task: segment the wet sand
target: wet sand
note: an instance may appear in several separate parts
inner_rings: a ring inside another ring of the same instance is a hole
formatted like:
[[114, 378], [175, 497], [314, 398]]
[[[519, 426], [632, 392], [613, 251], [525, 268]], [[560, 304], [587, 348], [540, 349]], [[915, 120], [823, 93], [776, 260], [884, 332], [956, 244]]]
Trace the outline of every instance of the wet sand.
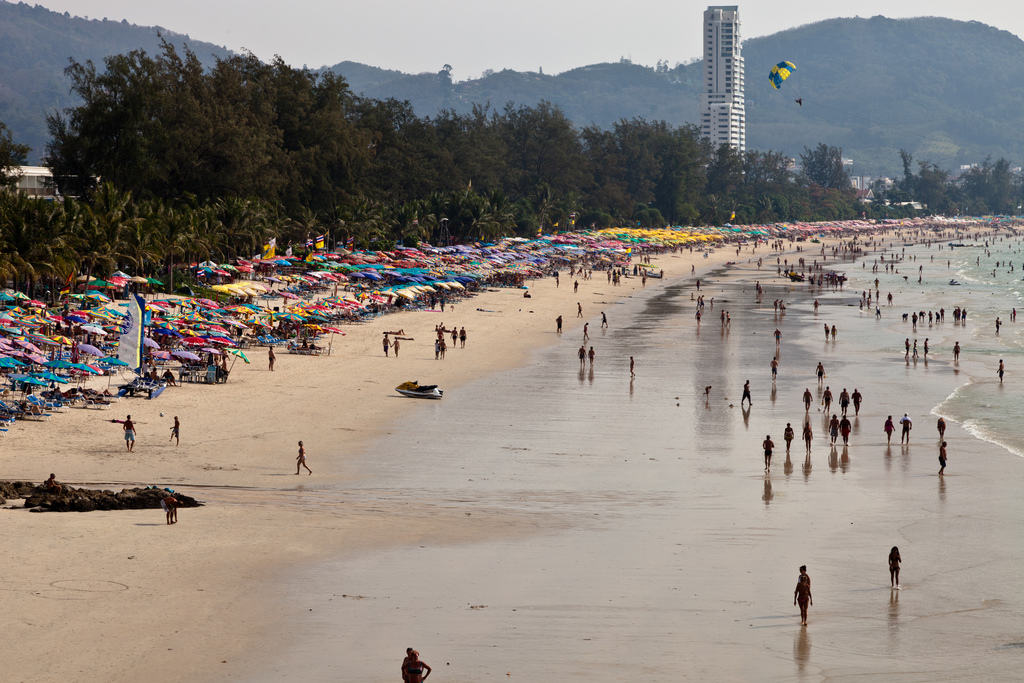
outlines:
[[[760, 306], [754, 306], [751, 267], [712, 277], [716, 305], [697, 332], [687, 286], [677, 285], [630, 307], [628, 323], [597, 337], [595, 369], [579, 372], [573, 337], [535, 354], [528, 366], [468, 384], [439, 404], [429, 405], [378, 441], [353, 475], [365, 496], [388, 490], [426, 517], [443, 510], [467, 524], [479, 514], [519, 519], [530, 533], [471, 542], [416, 542], [311, 565], [281, 582], [288, 598], [282, 617], [294, 641], [287, 651], [254, 658], [245, 680], [395, 680], [405, 646], [416, 646], [444, 680], [775, 680], [881, 678], [888, 680], [1016, 680], [1023, 657], [1019, 480], [1023, 461], [950, 425], [950, 466], [940, 479], [932, 409], [962, 380], [938, 363], [913, 376], [900, 358], [881, 357], [871, 345], [890, 320], [876, 324], [857, 309], [855, 294], [822, 295], [822, 312], [815, 318], [802, 287], [769, 285]], [[804, 386], [816, 391], [813, 369], [820, 358], [836, 397], [843, 386], [860, 388], [866, 398], [848, 449], [829, 449], [821, 413], [812, 411], [815, 442], [808, 462], [798, 438], [787, 463], [780, 435], [787, 420], [799, 430]], [[792, 595], [799, 564], [809, 564], [815, 600], [808, 627], [802, 629]], [[881, 428], [886, 414], [915, 416], [912, 445], [887, 448]], [[886, 559], [890, 546], [901, 547], [904, 591], [890, 591]], [[776, 324], [783, 330], [782, 363], [774, 393], [768, 367]], [[779, 446], [770, 476], [763, 475], [760, 442], [770, 432]], [[751, 378], [755, 402], [749, 414], [735, 407], [744, 379]], [[841, 330], [837, 344], [819, 342], [823, 318]], [[782, 296], [791, 304], [785, 316], [776, 319], [770, 301]], [[723, 334], [717, 312], [724, 304], [732, 314], [731, 330]], [[628, 355], [638, 357], [638, 378], [628, 380]], [[715, 387], [705, 405], [703, 386]]]

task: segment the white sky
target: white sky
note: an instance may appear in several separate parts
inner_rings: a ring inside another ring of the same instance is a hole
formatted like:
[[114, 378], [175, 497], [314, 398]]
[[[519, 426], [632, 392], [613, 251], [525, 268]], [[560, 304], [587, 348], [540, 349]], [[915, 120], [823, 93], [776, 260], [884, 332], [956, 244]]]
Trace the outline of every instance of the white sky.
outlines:
[[[579, 66], [627, 57], [637, 63], [652, 65], [661, 58], [672, 64], [700, 56], [700, 17], [708, 2], [653, 0], [517, 0], [499, 3], [488, 0], [60, 0], [28, 0], [53, 10], [91, 18], [125, 19], [137, 25], [156, 25], [234, 50], [248, 49], [264, 60], [278, 54], [294, 66], [318, 67], [348, 60], [410, 72], [437, 71], [445, 63], [452, 64], [456, 81], [478, 77], [484, 69], [543, 70], [552, 74]], [[985, 23], [1024, 36], [1024, 6], [1010, 1], [905, 0], [846, 2], [831, 0], [759, 0], [740, 4], [743, 38], [770, 34], [786, 28], [837, 16], [942, 16]]]

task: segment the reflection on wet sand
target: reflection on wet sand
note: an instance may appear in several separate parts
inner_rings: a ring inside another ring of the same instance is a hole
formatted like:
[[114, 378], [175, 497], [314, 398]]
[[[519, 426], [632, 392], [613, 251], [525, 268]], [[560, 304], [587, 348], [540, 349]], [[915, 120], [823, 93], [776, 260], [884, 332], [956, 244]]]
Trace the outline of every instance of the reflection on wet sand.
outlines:
[[887, 648], [890, 653], [899, 651], [899, 601], [900, 591], [892, 587], [890, 592], [887, 623], [888, 629]]
[[767, 507], [774, 497], [770, 476], [766, 474], [764, 477], [762, 499]]
[[807, 626], [802, 626], [797, 632], [794, 639], [793, 652], [793, 657], [796, 664], [798, 674], [802, 676], [806, 673], [806, 668], [810, 660], [811, 648], [811, 641]]

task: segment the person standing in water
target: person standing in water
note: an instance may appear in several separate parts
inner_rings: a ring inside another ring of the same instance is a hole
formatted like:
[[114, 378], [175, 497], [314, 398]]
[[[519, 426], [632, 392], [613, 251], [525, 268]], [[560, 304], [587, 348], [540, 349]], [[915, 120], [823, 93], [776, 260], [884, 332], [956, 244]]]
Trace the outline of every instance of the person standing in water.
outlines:
[[769, 434], [766, 437], [762, 444], [764, 450], [765, 472], [769, 471], [770, 467], [774, 444]]
[[961, 349], [958, 341], [956, 341], [953, 348], [954, 363], [958, 363], [958, 361]]
[[629, 365], [630, 377], [633, 378], [635, 377], [635, 364], [634, 357], [630, 355], [630, 361]]
[[939, 435], [940, 442], [944, 438], [944, 434], [946, 429], [946, 424], [943, 417], [939, 417], [937, 421], [937, 428]]
[[807, 626], [807, 618], [808, 606], [813, 604], [809, 577], [805, 575], [801, 575], [798, 580], [794, 593], [794, 605], [799, 605], [801, 620], [801, 625]]
[[825, 371], [822, 362], [818, 362], [816, 370], [816, 373], [818, 380], [819, 385], [823, 384], [823, 380], [825, 375]]
[[1001, 385], [1003, 383], [1005, 368], [1003, 359], [1000, 359], [998, 368], [997, 372], [999, 379]]
[[811, 450], [811, 446], [813, 438], [813, 433], [809, 419], [803, 423], [802, 437], [805, 443], [806, 451], [809, 454]]
[[940, 468], [937, 475], [943, 475], [944, 471], [947, 461], [947, 441], [942, 441], [940, 446], [938, 458], [940, 464]]
[[792, 428], [791, 423], [787, 423], [784, 432], [784, 440], [786, 444], [786, 453], [788, 457], [790, 451], [791, 443], [795, 437], [794, 429]]
[[899, 579], [901, 559], [899, 548], [894, 545], [890, 551], [888, 559], [891, 582], [891, 588], [900, 589]]

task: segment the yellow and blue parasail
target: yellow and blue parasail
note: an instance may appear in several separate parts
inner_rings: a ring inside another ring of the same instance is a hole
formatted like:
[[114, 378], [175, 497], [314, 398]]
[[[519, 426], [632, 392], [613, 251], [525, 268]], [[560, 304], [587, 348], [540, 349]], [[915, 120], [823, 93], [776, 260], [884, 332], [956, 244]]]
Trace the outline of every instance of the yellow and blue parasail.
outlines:
[[789, 61], [782, 61], [773, 67], [769, 74], [769, 79], [772, 85], [775, 89], [779, 89], [784, 81], [788, 79], [792, 72], [796, 70], [796, 65]]

